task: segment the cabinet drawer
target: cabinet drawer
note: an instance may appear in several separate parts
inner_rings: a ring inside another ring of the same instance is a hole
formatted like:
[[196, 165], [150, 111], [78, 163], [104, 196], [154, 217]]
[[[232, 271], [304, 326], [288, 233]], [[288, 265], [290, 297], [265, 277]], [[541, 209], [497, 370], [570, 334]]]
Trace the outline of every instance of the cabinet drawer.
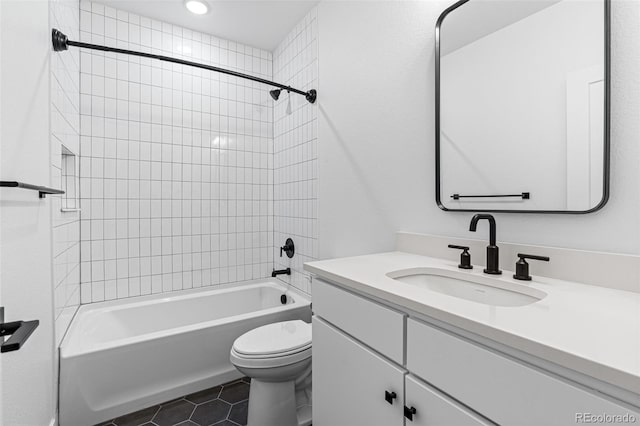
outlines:
[[430, 386], [410, 376], [406, 376], [405, 387], [405, 405], [417, 409], [412, 420], [407, 420], [406, 425], [417, 426], [487, 426], [495, 424], [488, 421], [457, 402], [451, 399]]
[[605, 414], [612, 415], [639, 414], [555, 377], [428, 325], [409, 319], [407, 323], [407, 369], [444, 392], [495, 422], [507, 425], [560, 425], [575, 424], [578, 413]]
[[[313, 391], [312, 417], [314, 426], [403, 426], [403, 380], [406, 372], [321, 320], [313, 316], [313, 367], [312, 371]], [[385, 391], [395, 392], [396, 396], [390, 403], [385, 400]]]
[[315, 280], [312, 287], [312, 296], [314, 313], [349, 334], [401, 365], [404, 361], [404, 314], [382, 306], [374, 302], [343, 290], [320, 280]]

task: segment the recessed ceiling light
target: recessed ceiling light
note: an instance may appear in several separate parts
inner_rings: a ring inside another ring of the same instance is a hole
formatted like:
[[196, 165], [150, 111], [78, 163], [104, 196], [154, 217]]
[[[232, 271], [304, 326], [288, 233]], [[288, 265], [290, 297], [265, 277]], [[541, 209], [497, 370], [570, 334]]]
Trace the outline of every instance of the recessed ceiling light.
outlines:
[[208, 7], [207, 3], [201, 0], [186, 0], [185, 3], [185, 7], [191, 12], [198, 15], [202, 15], [207, 13], [209, 8]]

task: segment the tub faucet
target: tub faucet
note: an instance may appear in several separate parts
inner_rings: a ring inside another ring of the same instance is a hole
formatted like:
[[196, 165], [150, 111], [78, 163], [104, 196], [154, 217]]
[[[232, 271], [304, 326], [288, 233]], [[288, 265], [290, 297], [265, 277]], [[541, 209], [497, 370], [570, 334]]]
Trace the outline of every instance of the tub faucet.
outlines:
[[495, 275], [501, 274], [502, 272], [499, 268], [499, 249], [496, 243], [496, 222], [493, 216], [489, 214], [475, 214], [471, 221], [469, 230], [475, 233], [478, 221], [484, 219], [489, 220], [490, 230], [490, 235], [489, 244], [486, 249], [486, 268], [484, 269], [484, 273]]
[[272, 273], [272, 277], [274, 278], [279, 275], [291, 275], [291, 269], [289, 268], [285, 268], [287, 269], [280, 270], [276, 270], [274, 269]]

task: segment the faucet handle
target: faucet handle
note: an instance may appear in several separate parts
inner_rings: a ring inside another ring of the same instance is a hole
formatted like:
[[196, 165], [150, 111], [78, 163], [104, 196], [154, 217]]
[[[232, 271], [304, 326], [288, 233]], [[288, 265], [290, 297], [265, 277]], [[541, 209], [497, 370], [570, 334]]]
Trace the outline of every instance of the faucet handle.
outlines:
[[546, 256], [533, 255], [517, 253], [519, 259], [516, 263], [515, 268], [515, 273], [513, 276], [514, 279], [521, 280], [529, 281], [533, 278], [529, 274], [529, 265], [526, 261], [526, 259], [536, 260], [543, 261], [550, 261], [550, 258]]
[[460, 255], [460, 263], [457, 268], [464, 269], [472, 269], [473, 267], [471, 264], [471, 256], [468, 251], [470, 247], [466, 246], [462, 246], [449, 244], [448, 246], [449, 248], [462, 250], [462, 253]]
[[284, 246], [280, 247], [280, 256], [281, 258], [283, 254], [283, 250], [285, 252], [288, 258], [292, 258], [294, 256], [295, 252], [295, 246], [293, 241], [291, 238], [287, 238], [287, 239]]

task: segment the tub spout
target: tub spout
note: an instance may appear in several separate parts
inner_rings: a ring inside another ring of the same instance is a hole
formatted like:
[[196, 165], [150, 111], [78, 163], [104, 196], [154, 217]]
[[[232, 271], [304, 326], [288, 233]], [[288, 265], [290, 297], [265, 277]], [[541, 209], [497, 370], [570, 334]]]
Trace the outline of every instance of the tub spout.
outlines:
[[287, 269], [280, 270], [276, 270], [274, 269], [272, 273], [272, 277], [274, 278], [279, 275], [291, 275], [291, 269], [289, 268], [285, 268]]

